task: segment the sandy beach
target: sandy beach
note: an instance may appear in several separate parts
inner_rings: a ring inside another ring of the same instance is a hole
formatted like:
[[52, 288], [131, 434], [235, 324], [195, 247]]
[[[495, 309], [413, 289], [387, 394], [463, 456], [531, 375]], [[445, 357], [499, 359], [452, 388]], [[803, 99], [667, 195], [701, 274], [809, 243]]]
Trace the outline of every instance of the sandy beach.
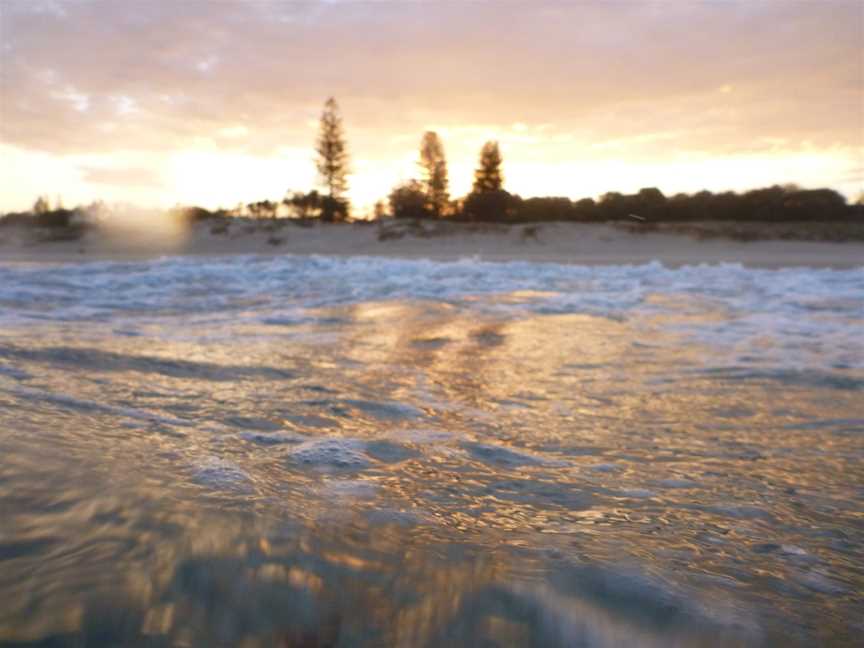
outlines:
[[610, 225], [549, 223], [535, 226], [516, 225], [400, 222], [337, 224], [311, 223], [300, 225], [295, 222], [239, 219], [229, 224], [203, 222], [190, 227], [118, 228], [93, 230], [76, 240], [53, 240], [62, 236], [11, 229], [0, 232], [0, 262], [69, 262], [87, 260], [141, 259], [179, 255], [283, 254], [351, 255], [443, 260], [475, 258], [491, 261], [525, 261], [576, 264], [639, 264], [656, 261], [671, 266], [698, 264], [739, 263], [746, 266], [775, 268], [804, 266], [846, 268], [864, 265], [864, 243], [769, 240], [743, 242], [720, 238], [701, 240], [685, 235], [653, 232], [635, 233]]

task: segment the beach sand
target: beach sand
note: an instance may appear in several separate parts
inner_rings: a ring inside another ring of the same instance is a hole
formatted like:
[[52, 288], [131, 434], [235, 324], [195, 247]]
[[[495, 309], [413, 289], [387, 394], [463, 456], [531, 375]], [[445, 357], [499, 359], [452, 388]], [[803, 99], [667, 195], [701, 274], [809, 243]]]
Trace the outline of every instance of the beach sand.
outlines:
[[514, 225], [386, 221], [381, 223], [330, 224], [238, 219], [231, 222], [202, 222], [190, 227], [156, 228], [118, 228], [93, 230], [76, 240], [48, 240], [62, 238], [62, 234], [9, 228], [0, 231], [0, 262], [65, 262], [91, 260], [124, 260], [180, 255], [282, 254], [359, 255], [441, 260], [472, 258], [491, 261], [522, 261], [579, 264], [640, 264], [655, 261], [671, 266], [705, 263], [739, 263], [747, 266], [773, 268], [803, 266], [844, 268], [864, 266], [864, 242], [827, 242], [772, 240], [744, 242], [721, 238], [702, 240], [685, 235], [655, 232], [635, 233], [614, 225], [551, 223], [530, 226]]

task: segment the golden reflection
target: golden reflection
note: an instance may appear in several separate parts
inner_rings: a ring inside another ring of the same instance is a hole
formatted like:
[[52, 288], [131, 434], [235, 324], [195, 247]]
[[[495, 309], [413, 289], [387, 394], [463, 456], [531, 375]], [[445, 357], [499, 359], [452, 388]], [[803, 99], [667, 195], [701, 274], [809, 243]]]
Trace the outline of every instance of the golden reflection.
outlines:
[[[580, 592], [561, 593], [549, 584], [562, 564], [639, 565], [723, 595], [730, 589], [781, 605], [788, 591], [808, 604], [801, 617], [841, 640], [853, 595], [862, 585], [854, 489], [863, 482], [856, 418], [836, 415], [860, 410], [858, 391], [813, 382], [814, 375], [725, 370], [729, 360], [694, 340], [685, 344], [667, 319], [647, 317], [616, 320], [586, 315], [505, 316], [480, 300], [472, 306], [404, 302], [317, 310], [317, 323], [266, 327], [248, 319], [224, 326], [217, 341], [201, 340], [151, 322], [147, 345], [131, 336], [88, 337], [89, 321], [75, 337], [47, 329], [3, 346], [4, 362], [25, 362], [32, 377], [23, 387], [0, 382], [0, 428], [17, 432], [3, 438], [0, 489], [3, 517], [0, 589], [9, 603], [0, 612], [0, 639], [19, 642], [102, 631], [116, 619], [126, 633], [202, 645], [300, 645], [300, 638], [373, 636], [380, 646], [444, 642], [448, 629], [462, 623], [480, 640], [538, 632], [535, 622], [512, 611], [536, 604], [537, 615], [587, 615], [614, 635], [631, 621], [624, 612]], [[346, 440], [354, 463], [338, 463], [327, 452], [298, 461], [295, 447], [321, 439]], [[716, 312], [693, 309], [675, 322], [719, 317]]]

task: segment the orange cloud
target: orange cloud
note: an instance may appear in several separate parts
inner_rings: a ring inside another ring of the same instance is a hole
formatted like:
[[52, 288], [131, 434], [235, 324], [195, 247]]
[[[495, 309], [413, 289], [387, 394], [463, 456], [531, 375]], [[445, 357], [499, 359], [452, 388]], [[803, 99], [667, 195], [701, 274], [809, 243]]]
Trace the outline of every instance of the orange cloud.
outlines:
[[[312, 176], [291, 163], [293, 177], [278, 182], [281, 150], [307, 150], [310, 170], [317, 119], [323, 100], [332, 93], [341, 102], [353, 158], [362, 161], [352, 181], [354, 196], [364, 201], [412, 172], [419, 136], [431, 125], [444, 135], [455, 191], [467, 186], [480, 143], [491, 136], [502, 141], [508, 178], [519, 191], [535, 185], [564, 196], [616, 188], [619, 177], [610, 176], [604, 185], [577, 181], [591, 165], [629, 169], [627, 177], [657, 178], [671, 192], [681, 186], [677, 176], [663, 176], [679, 159], [759, 161], [829, 155], [835, 162], [806, 177], [776, 177], [777, 182], [827, 183], [852, 193], [862, 180], [855, 172], [864, 156], [862, 105], [864, 86], [859, 50], [864, 39], [860, 6], [856, 1], [824, 3], [688, 2], [626, 4], [598, 2], [546, 5], [453, 3], [421, 4], [230, 2], [207, 3], [154, 1], [129, 6], [104, 0], [78, 1], [5, 0], [0, 11], [0, 138], [12, 156], [39, 150], [59, 164], [78, 165], [82, 155], [116, 156], [117, 150], [130, 151], [156, 165], [151, 176], [169, 179], [157, 202], [172, 202], [176, 156], [196, 152], [212, 156], [211, 166], [238, 180], [237, 200], [262, 199], [244, 192], [268, 189], [277, 195]], [[261, 159], [274, 186], [242, 181], [242, 160]], [[706, 165], [703, 186], [722, 188], [752, 184], [752, 172], [710, 177]], [[33, 197], [3, 192], [0, 209], [16, 207]], [[76, 167], [74, 176], [97, 192], [92, 169]], [[119, 160], [113, 188], [120, 193], [129, 160]], [[519, 176], [527, 164], [549, 175], [532, 181]]]

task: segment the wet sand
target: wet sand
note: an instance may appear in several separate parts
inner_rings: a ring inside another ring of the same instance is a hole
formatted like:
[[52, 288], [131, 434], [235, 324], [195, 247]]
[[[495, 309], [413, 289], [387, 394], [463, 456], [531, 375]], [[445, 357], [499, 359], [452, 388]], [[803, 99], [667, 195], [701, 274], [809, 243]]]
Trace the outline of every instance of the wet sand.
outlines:
[[778, 240], [743, 242], [725, 239], [698, 240], [686, 235], [653, 232], [633, 233], [611, 225], [549, 223], [535, 226], [515, 225], [436, 223], [415, 224], [404, 222], [337, 224], [314, 223], [303, 226], [291, 222], [238, 220], [229, 224], [202, 222], [190, 228], [120, 229], [91, 231], [78, 240], [44, 240], [47, 234], [13, 230], [0, 231], [0, 261], [25, 262], [65, 262], [85, 260], [143, 259], [179, 255], [286, 254], [352, 255], [441, 260], [476, 258], [491, 261], [522, 261], [579, 264], [640, 264], [655, 261], [671, 266], [711, 263], [739, 263], [746, 266], [775, 268], [804, 266], [844, 268], [864, 266], [864, 242], [844, 243]]

